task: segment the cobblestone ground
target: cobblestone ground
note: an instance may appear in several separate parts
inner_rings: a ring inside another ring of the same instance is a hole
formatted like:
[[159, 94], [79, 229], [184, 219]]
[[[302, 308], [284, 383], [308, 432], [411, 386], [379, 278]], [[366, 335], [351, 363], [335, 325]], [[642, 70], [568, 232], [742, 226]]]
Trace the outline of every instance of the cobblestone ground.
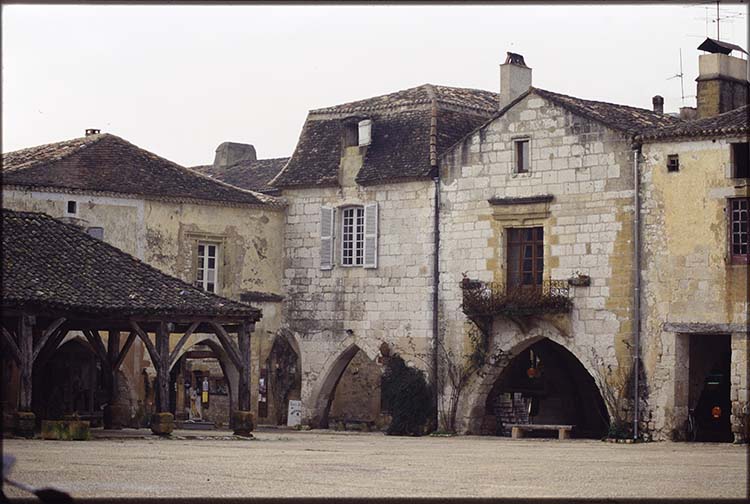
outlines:
[[[747, 494], [747, 446], [720, 444], [656, 443], [625, 445], [586, 440], [520, 439], [488, 437], [434, 437], [412, 438], [390, 437], [377, 433], [270, 431], [256, 431], [254, 440], [231, 439], [228, 432], [212, 434], [217, 438], [206, 438], [206, 434], [182, 431], [176, 434], [203, 437], [167, 440], [148, 437], [147, 432], [122, 431], [121, 438], [76, 442], [5, 439], [2, 450], [17, 457], [14, 479], [35, 486], [52, 486], [69, 491], [73, 496], [132, 497], [188, 496], [197, 497], [318, 497], [322, 496], [343, 497], [572, 497], [741, 498]], [[7, 487], [8, 495], [22, 495]]]

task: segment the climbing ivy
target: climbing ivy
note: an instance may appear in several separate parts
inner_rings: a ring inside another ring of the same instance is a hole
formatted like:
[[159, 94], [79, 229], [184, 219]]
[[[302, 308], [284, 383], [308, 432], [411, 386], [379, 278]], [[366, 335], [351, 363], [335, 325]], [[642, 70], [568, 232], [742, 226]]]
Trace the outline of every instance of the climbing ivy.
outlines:
[[432, 401], [432, 394], [422, 371], [408, 366], [398, 354], [387, 355], [381, 386], [381, 390], [384, 408], [392, 415], [392, 420], [386, 432], [389, 435], [407, 435], [418, 436], [423, 434], [433, 408]]

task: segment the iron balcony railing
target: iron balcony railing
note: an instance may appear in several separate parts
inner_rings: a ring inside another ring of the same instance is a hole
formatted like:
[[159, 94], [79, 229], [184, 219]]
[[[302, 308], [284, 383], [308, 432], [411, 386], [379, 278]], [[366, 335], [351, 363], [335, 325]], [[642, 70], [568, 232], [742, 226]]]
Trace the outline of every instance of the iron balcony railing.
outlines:
[[569, 282], [561, 280], [548, 280], [539, 285], [529, 285], [509, 286], [499, 282], [484, 282], [464, 278], [460, 284], [463, 291], [463, 311], [468, 316], [490, 317], [499, 315], [516, 316], [567, 313], [572, 309], [573, 304], [570, 298]]

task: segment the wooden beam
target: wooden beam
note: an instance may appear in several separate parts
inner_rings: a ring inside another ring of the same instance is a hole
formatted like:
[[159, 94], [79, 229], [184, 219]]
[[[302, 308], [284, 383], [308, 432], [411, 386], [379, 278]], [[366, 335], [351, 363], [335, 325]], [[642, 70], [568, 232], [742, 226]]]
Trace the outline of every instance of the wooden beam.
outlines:
[[114, 372], [117, 372], [124, 361], [124, 359], [129, 351], [130, 348], [138, 336], [135, 331], [131, 331], [124, 345], [120, 351], [116, 361], [114, 362], [112, 367]]
[[173, 365], [179, 352], [188, 339], [193, 333], [200, 324], [200, 321], [195, 321], [190, 326], [180, 339], [175, 347], [170, 354], [169, 359], [169, 367], [171, 368]]
[[61, 326], [50, 338], [50, 340], [44, 348], [40, 349], [40, 352], [35, 359], [35, 364], [40, 366], [45, 364], [50, 357], [54, 354], [60, 344], [68, 333], [64, 326]]
[[12, 356], [16, 362], [20, 365], [22, 361], [22, 359], [19, 347], [10, 333], [5, 327], [2, 327], [2, 338], [5, 345], [9, 349]]
[[239, 353], [228, 334], [222, 326], [212, 321], [209, 324], [214, 328], [216, 334], [230, 358], [239, 372], [242, 368], [242, 362], [240, 358]]
[[93, 331], [87, 330], [82, 332], [91, 345], [95, 353], [99, 358], [102, 362], [109, 366], [109, 359], [106, 350], [104, 346], [100, 335], [98, 331]]
[[45, 330], [40, 338], [34, 346], [32, 360], [35, 361], [39, 354], [46, 344], [52, 334], [56, 332], [59, 327], [66, 321], [66, 318], [60, 317], [52, 322], [52, 324]]
[[145, 332], [141, 328], [136, 321], [131, 321], [130, 324], [132, 328], [137, 334], [141, 339], [145, 345], [150, 356], [153, 364], [157, 370], [160, 363], [160, 357], [153, 343]]

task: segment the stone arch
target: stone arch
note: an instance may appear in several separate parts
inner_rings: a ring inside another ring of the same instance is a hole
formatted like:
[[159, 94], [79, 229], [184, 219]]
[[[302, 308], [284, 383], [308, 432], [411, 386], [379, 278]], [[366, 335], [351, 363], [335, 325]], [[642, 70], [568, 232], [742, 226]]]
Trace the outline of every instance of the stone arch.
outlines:
[[360, 347], [356, 343], [351, 343], [331, 361], [322, 375], [323, 377], [313, 393], [310, 403], [310, 422], [313, 427], [324, 428], [328, 428], [328, 413], [335, 389], [340, 379], [353, 357], [360, 351]]
[[227, 380], [229, 391], [229, 418], [231, 419], [237, 406], [239, 385], [239, 371], [227, 353], [218, 337], [214, 334], [210, 333], [200, 333], [192, 335], [179, 350], [169, 368], [170, 375], [174, 367], [188, 350], [196, 345], [206, 345], [212, 350], [218, 361], [223, 373]]
[[578, 362], [590, 377], [601, 399], [603, 396], [598, 379], [599, 372], [594, 363], [592, 354], [581, 347], [572, 336], [566, 334], [555, 325], [542, 319], [536, 319], [528, 331], [521, 331], [518, 326], [507, 320], [498, 318], [493, 322], [491, 340], [492, 353], [502, 350], [502, 360], [499, 364], [486, 366], [472, 376], [459, 400], [457, 410], [457, 431], [465, 433], [479, 433], [481, 426], [488, 395], [511, 361], [529, 347], [542, 340], [547, 339], [563, 348]]

